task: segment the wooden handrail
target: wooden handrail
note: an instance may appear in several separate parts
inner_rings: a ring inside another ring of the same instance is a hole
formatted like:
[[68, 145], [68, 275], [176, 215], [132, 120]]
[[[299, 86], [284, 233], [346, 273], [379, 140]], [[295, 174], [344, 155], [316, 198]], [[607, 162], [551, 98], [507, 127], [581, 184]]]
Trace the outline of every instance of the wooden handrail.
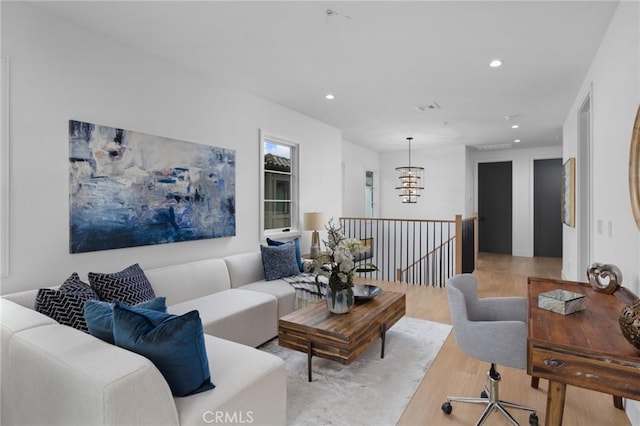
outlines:
[[428, 223], [455, 223], [455, 220], [447, 219], [440, 220], [428, 219], [419, 219], [397, 218], [384, 218], [362, 217], [340, 217], [340, 220], [349, 220], [372, 221], [379, 221], [400, 222], [404, 222], [411, 221], [409, 222]]
[[416, 265], [431, 255], [436, 251], [440, 249], [445, 245], [456, 239], [456, 238], [455, 234], [454, 236], [443, 242], [441, 244], [434, 248], [429, 252], [408, 266], [403, 270], [400, 268], [397, 269], [397, 273], [398, 281], [401, 281], [401, 277], [403, 273], [407, 272], [408, 270]]

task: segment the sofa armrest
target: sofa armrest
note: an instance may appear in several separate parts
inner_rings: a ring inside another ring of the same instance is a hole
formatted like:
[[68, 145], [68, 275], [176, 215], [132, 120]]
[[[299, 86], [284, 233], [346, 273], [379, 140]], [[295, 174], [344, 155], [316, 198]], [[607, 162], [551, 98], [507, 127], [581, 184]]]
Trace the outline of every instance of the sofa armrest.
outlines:
[[101, 341], [87, 334], [63, 325], [44, 325], [12, 334], [7, 351], [7, 360], [3, 360], [2, 380], [3, 384], [2, 405], [2, 422], [8, 424], [91, 425], [178, 425], [178, 418], [173, 397], [164, 378], [152, 363], [144, 357]]

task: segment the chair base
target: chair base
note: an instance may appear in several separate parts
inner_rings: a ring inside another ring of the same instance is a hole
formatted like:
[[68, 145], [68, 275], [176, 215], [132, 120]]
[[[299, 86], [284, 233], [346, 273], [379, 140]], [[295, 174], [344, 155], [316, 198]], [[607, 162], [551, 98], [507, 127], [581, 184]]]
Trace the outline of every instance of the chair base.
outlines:
[[450, 414], [452, 410], [451, 402], [457, 402], [477, 404], [484, 404], [487, 406], [475, 426], [481, 426], [492, 412], [498, 411], [504, 415], [510, 422], [513, 426], [520, 426], [514, 418], [505, 408], [510, 408], [530, 411], [529, 421], [530, 425], [535, 426], [538, 424], [538, 418], [536, 414], [536, 408], [516, 403], [500, 400], [498, 391], [500, 379], [500, 375], [496, 370], [495, 364], [491, 364], [491, 368], [487, 374], [489, 385], [489, 389], [483, 385], [483, 391], [480, 398], [456, 397], [447, 397], [447, 401], [442, 405], [442, 409], [445, 414]]

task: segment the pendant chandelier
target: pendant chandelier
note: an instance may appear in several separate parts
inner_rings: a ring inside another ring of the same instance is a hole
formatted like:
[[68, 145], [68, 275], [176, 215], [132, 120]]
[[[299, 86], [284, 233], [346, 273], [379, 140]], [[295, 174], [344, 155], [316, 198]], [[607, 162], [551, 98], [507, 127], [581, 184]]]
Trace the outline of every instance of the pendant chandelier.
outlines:
[[420, 190], [425, 189], [422, 185], [423, 180], [424, 168], [422, 167], [416, 167], [411, 165], [411, 145], [412, 137], [407, 137], [409, 144], [409, 159], [408, 166], [402, 166], [395, 169], [399, 174], [400, 186], [396, 187], [402, 200], [402, 203], [417, 203], [417, 198], [420, 197]]

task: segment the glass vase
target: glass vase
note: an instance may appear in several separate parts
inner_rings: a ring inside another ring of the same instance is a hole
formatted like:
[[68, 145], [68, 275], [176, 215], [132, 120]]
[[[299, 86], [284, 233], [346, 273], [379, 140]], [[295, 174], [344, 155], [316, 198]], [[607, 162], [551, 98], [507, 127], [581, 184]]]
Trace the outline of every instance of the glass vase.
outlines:
[[353, 305], [353, 296], [349, 297], [349, 290], [347, 289], [340, 290], [335, 293], [335, 298], [333, 292], [329, 285], [327, 288], [326, 300], [327, 306], [330, 312], [337, 314], [343, 314], [348, 313], [351, 309]]

